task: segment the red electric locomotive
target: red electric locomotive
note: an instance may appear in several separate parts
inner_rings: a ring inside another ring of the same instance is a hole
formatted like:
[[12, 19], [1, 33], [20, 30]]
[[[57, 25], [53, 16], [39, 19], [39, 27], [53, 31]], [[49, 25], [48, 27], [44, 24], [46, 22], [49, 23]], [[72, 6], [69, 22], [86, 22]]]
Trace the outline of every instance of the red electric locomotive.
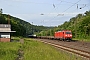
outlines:
[[69, 30], [65, 30], [61, 31], [55, 32], [54, 37], [55, 38], [62, 40], [64, 40], [68, 41], [72, 40], [72, 32]]

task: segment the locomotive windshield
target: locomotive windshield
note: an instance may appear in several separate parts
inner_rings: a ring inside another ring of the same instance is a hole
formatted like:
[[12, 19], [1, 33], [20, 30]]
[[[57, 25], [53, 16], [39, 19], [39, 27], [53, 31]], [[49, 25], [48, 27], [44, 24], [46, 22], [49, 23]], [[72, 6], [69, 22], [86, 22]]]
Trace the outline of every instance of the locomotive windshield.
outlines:
[[64, 32], [67, 34], [71, 34], [71, 32]]

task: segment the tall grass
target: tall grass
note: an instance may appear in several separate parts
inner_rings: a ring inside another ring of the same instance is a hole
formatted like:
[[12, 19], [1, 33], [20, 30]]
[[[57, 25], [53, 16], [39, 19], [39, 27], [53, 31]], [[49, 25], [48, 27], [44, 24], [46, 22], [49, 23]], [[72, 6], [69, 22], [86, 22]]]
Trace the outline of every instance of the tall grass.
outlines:
[[[32, 39], [24, 39], [24, 44], [22, 44], [19, 42], [0, 42], [0, 60], [17, 60], [15, 59], [19, 56], [16, 54], [20, 53], [17, 51], [20, 49], [24, 52], [23, 56], [23, 60], [83, 60], [81, 58], [76, 56], [72, 54], [67, 53], [67, 52], [61, 50], [55, 49], [55, 47], [50, 46], [50, 45], [39, 42]], [[15, 38], [15, 40], [21, 39], [19, 38]]]
[[25, 41], [23, 46], [24, 54], [24, 60], [81, 60], [81, 58], [75, 56], [75, 55], [67, 53], [64, 52], [66, 51], [59, 51], [53, 47], [49, 45], [41, 43], [42, 42], [35, 41], [28, 39], [26, 40]]
[[0, 60], [15, 60], [16, 56], [17, 58], [17, 54], [20, 44], [21, 43], [16, 42], [0, 42]]

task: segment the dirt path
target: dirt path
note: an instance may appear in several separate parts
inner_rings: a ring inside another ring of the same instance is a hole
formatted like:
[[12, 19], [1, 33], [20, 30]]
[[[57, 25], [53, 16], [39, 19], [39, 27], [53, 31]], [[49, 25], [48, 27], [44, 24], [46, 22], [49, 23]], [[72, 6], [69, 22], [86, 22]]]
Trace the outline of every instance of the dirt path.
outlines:
[[24, 53], [22, 47], [24, 43], [24, 39], [20, 39], [20, 41], [18, 41], [22, 44], [21, 45], [18, 51], [18, 55], [17, 53], [18, 57], [17, 56], [16, 60], [24, 60], [24, 56], [23, 58]]

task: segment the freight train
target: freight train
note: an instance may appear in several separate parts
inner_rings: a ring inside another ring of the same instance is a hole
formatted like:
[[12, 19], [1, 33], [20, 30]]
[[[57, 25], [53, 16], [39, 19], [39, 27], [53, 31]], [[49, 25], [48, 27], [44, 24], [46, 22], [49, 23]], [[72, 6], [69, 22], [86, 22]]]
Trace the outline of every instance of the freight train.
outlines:
[[[34, 36], [34, 37], [42, 39], [48, 39], [57, 40], [70, 41], [72, 40], [72, 32], [69, 30], [64, 30], [62, 31], [58, 31], [54, 33], [54, 36]], [[30, 37], [30, 36], [29, 35], [29, 37]]]

